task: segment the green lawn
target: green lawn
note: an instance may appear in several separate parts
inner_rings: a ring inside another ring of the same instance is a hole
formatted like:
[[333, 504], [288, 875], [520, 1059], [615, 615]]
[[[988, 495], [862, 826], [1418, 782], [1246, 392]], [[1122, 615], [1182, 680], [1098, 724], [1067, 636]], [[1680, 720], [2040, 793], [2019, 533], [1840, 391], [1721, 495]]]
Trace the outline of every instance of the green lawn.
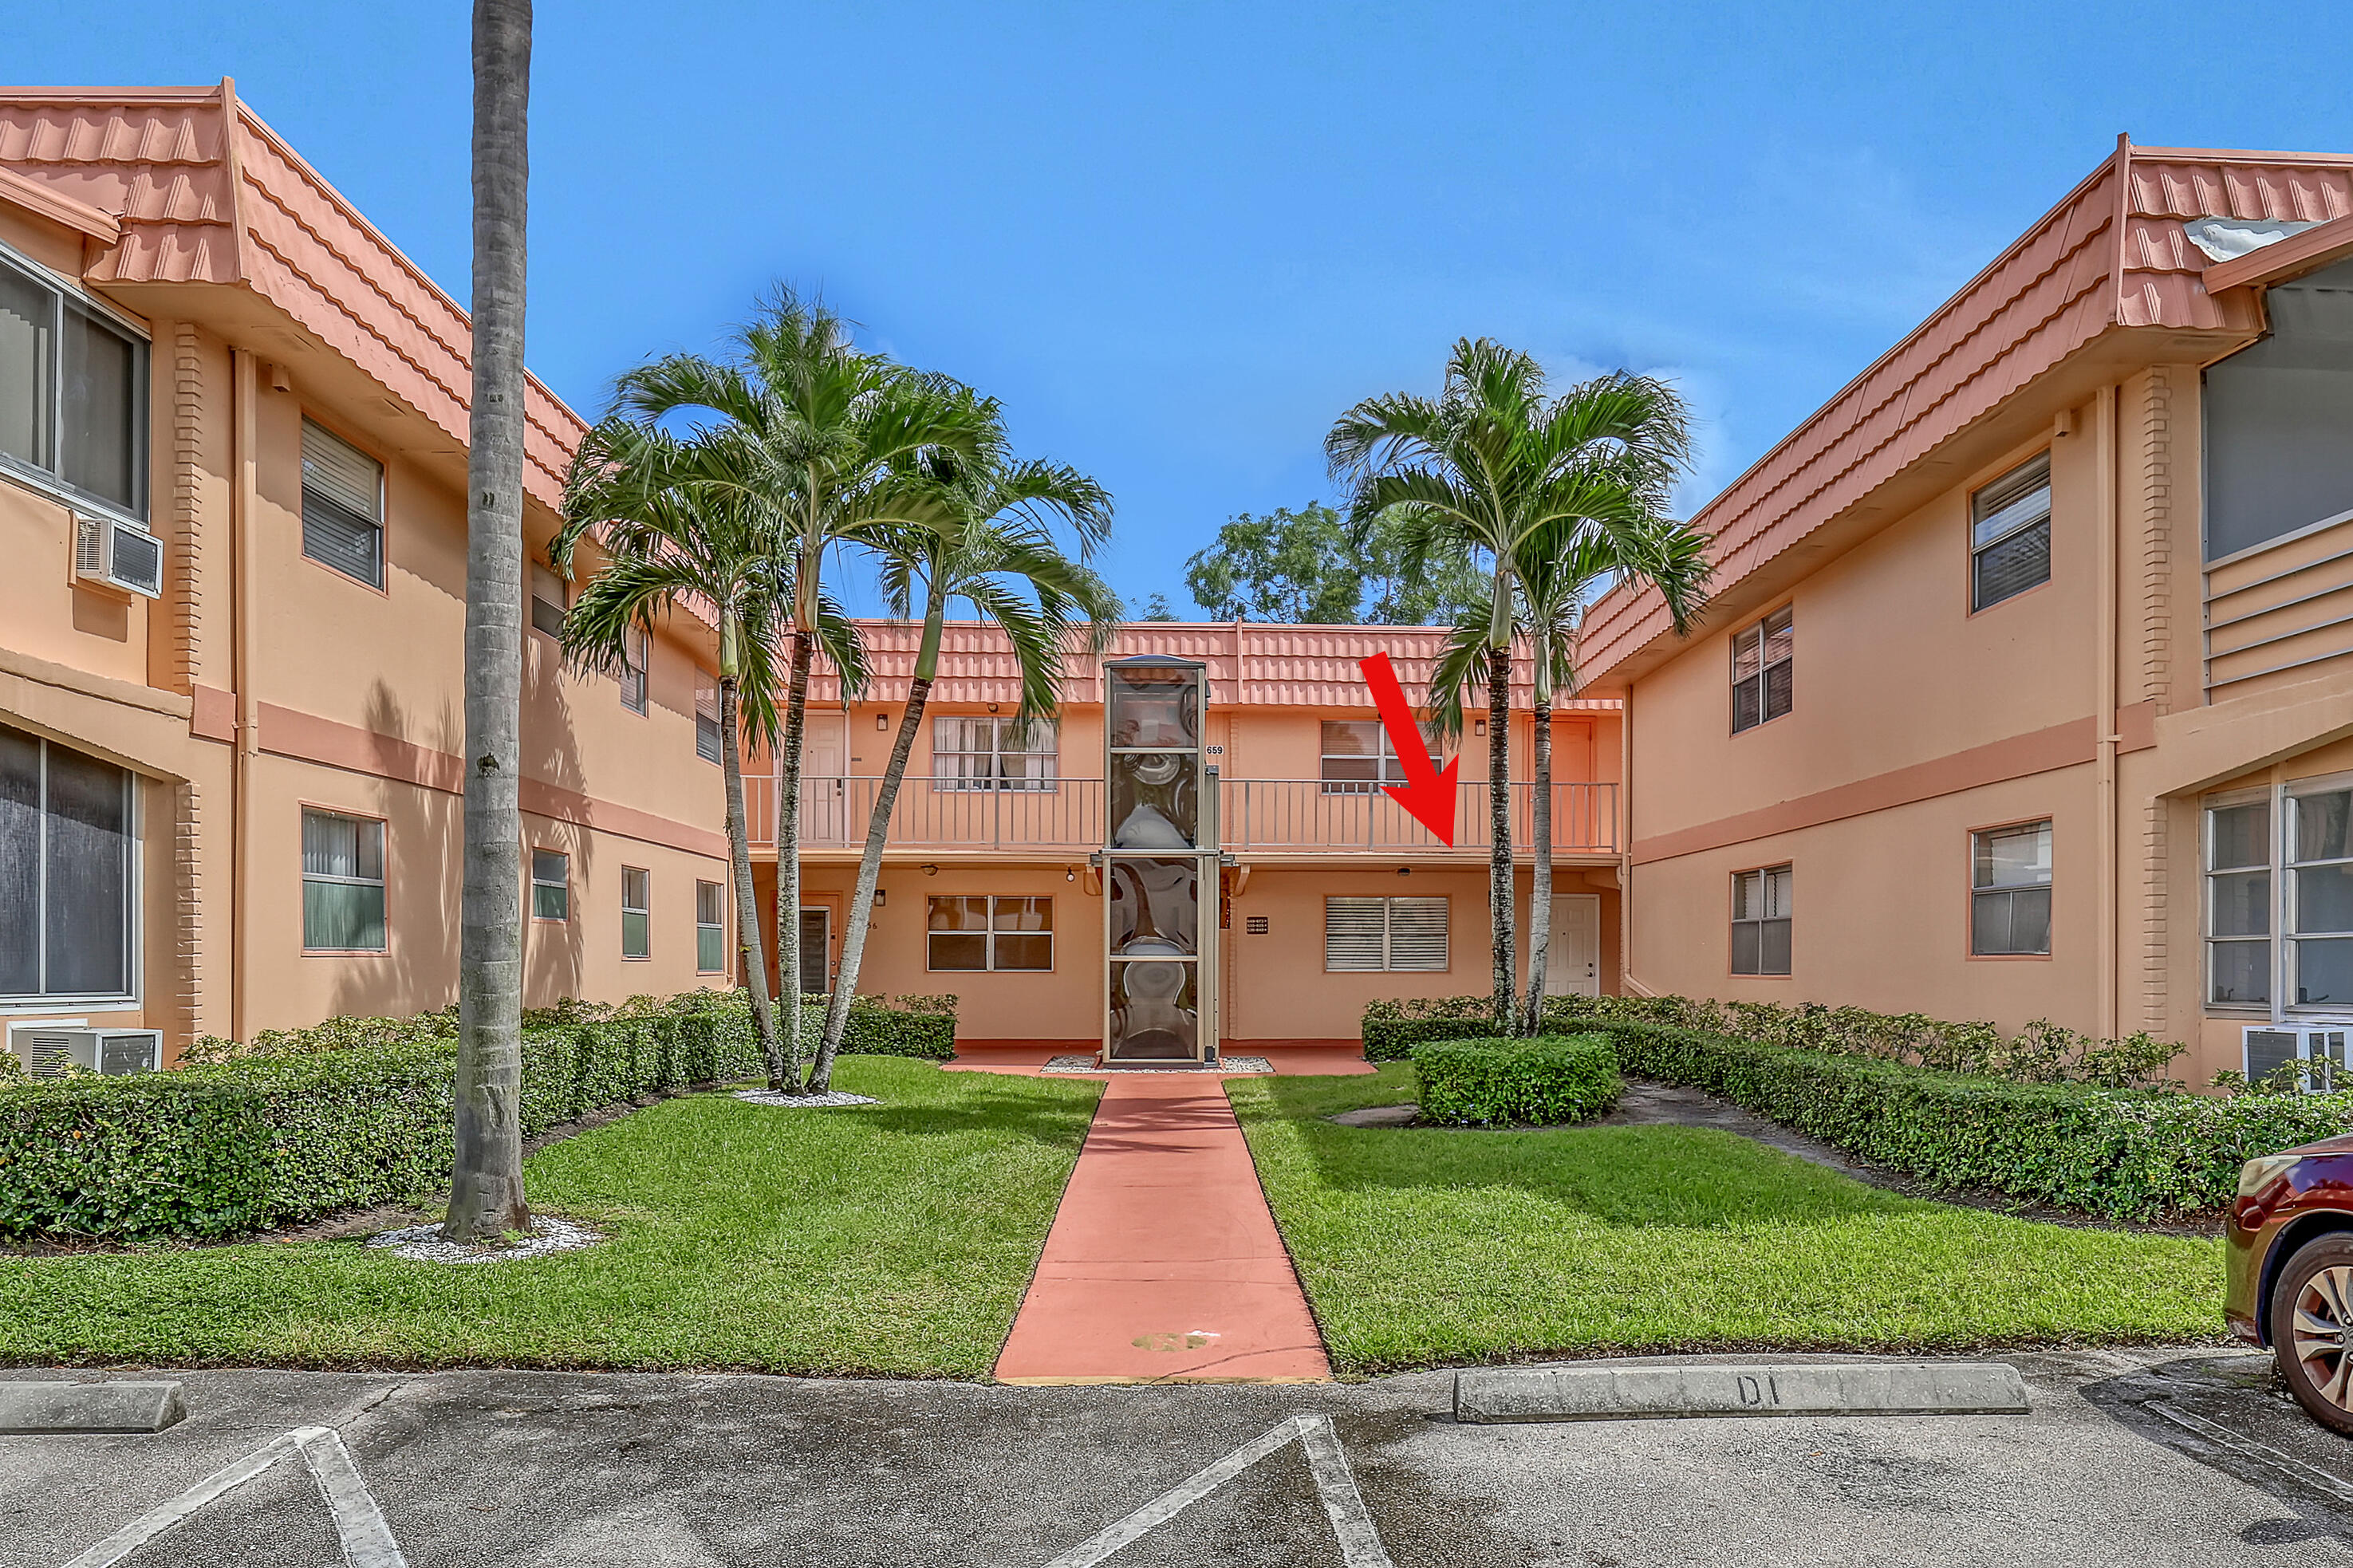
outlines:
[[413, 1366], [488, 1363], [549, 1367], [697, 1368], [969, 1377], [987, 1374], [1030, 1274], [1101, 1089], [1096, 1083], [941, 1072], [926, 1062], [859, 1057], [839, 1062], [836, 1086], [882, 1098], [881, 1107], [801, 1111], [765, 1110], [715, 1093], [664, 1102], [541, 1152], [526, 1166], [533, 1204], [603, 1227], [613, 1239], [591, 1250], [514, 1263], [450, 1266], [407, 1262], [351, 1242], [259, 1245], [51, 1258], [0, 1258], [0, 1364], [82, 1361]]
[[1725, 1132], [1673, 1126], [1514, 1132], [1344, 1128], [1321, 1119], [1335, 1111], [1413, 1100], [1411, 1068], [1397, 1063], [1374, 1077], [1229, 1080], [1264, 1185], [1339, 1368], [1357, 1373], [1566, 1352], [1745, 1348], [1956, 1348], [1993, 1343], [2208, 1338], [2221, 1332], [2221, 1242], [2056, 1226], [1893, 1195]]

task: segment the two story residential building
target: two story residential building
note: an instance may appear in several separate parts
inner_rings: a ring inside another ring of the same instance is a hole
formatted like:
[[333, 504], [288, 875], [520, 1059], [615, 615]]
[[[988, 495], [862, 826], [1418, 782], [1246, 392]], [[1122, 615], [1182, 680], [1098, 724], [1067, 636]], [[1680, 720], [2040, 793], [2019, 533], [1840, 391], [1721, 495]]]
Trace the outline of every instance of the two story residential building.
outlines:
[[[1353, 1044], [1366, 1000], [1484, 992], [1489, 981], [1485, 719], [1461, 739], [1456, 842], [1445, 846], [1381, 791], [1406, 776], [1376, 713], [1358, 661], [1386, 651], [1409, 692], [1422, 690], [1444, 633], [1440, 628], [1141, 622], [1124, 627], [1108, 657], [1166, 655], [1207, 667], [1208, 759], [1219, 770], [1219, 843], [1223, 847], [1219, 1032], [1229, 1049], [1296, 1043]], [[1024, 728], [1016, 721], [1020, 689], [1003, 635], [982, 625], [953, 625], [890, 832], [860, 991], [957, 995], [960, 1038], [1095, 1049], [1104, 1023], [1105, 907], [1100, 868], [1089, 857], [1104, 847], [1106, 800], [1102, 663], [1091, 658], [1069, 661], [1058, 720]], [[921, 628], [881, 621], [860, 623], [874, 679], [847, 702], [832, 677], [819, 674], [809, 725], [802, 802], [804, 990], [828, 988], [878, 780], [902, 711]], [[1615, 993], [1618, 966], [1618, 704], [1610, 699], [1565, 700], [1555, 713], [1553, 990]], [[1515, 670], [1513, 805], [1523, 930], [1530, 883], [1530, 673], [1524, 659]], [[774, 909], [775, 780], [750, 781], [755, 875], [764, 911]]]
[[[464, 314], [222, 83], [217, 88], [0, 91], [0, 1017], [15, 1038], [71, 1024], [160, 1030], [166, 1061], [191, 1037], [441, 1006], [456, 995], [470, 326]], [[687, 617], [659, 631], [619, 680], [565, 670], [552, 635], [565, 594], [542, 560], [580, 421], [535, 381], [528, 392], [526, 531], [533, 605], [523, 652], [527, 1002], [681, 991], [726, 979], [722, 789], [707, 699], [716, 650], [709, 628]]]
[[2353, 157], [2140, 148], [2124, 143], [1972, 281], [1702, 510], [1720, 573], [1714, 606], [1694, 636], [1675, 637], [1654, 595], [1613, 591], [1587, 623], [1587, 689], [1625, 700], [1628, 985], [1638, 992], [1843, 1004], [2019, 1026], [2039, 1017], [2108, 1037], [2143, 1029], [2191, 1046], [2175, 1072], [2198, 1082], [2218, 1069], [2264, 1071], [2295, 1054], [2341, 1056], [2353, 1014]]

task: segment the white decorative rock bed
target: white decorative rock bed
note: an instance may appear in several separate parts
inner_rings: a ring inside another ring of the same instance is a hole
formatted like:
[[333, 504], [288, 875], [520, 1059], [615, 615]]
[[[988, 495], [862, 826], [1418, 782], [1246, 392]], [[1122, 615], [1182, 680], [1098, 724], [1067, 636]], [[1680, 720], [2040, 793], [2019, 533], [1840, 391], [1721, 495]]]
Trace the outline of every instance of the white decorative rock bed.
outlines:
[[573, 1222], [553, 1216], [539, 1216], [524, 1238], [514, 1244], [463, 1244], [441, 1240], [441, 1225], [428, 1224], [379, 1234], [367, 1241], [368, 1247], [387, 1249], [396, 1256], [420, 1262], [468, 1264], [520, 1260], [596, 1246], [606, 1239], [603, 1235]]
[[1085, 1074], [1183, 1073], [1243, 1075], [1269, 1075], [1274, 1070], [1269, 1058], [1235, 1056], [1222, 1057], [1217, 1064], [1208, 1065], [1188, 1062], [1155, 1066], [1121, 1064], [1105, 1067], [1093, 1056], [1067, 1055], [1052, 1057], [1039, 1070], [1050, 1075]]
[[780, 1109], [820, 1109], [880, 1104], [880, 1100], [874, 1098], [837, 1090], [817, 1095], [793, 1095], [767, 1089], [734, 1091], [734, 1098], [748, 1103]]

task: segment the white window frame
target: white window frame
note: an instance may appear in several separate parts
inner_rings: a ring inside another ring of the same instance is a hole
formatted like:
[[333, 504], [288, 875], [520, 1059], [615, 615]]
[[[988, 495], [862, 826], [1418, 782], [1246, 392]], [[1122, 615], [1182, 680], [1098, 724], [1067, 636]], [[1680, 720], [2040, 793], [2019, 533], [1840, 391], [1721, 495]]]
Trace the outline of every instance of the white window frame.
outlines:
[[[571, 912], [569, 885], [570, 854], [565, 850], [535, 845], [529, 847], [529, 878], [531, 889], [531, 919], [554, 923], [568, 923]], [[540, 892], [550, 888], [559, 895], [564, 912], [555, 915], [543, 914], [540, 906]], [[557, 880], [548, 881], [541, 876], [540, 858], [543, 855], [552, 857], [560, 863], [560, 875]]]
[[[947, 893], [926, 896], [925, 952], [927, 973], [1040, 974], [1053, 973], [1059, 958], [1057, 900], [1049, 894], [1010, 894]], [[931, 925], [933, 904], [936, 900], [950, 899], [986, 900], [987, 924], [981, 932], [962, 930], [942, 931]], [[999, 934], [1028, 938], [1045, 937], [1048, 957], [1044, 966], [1003, 967], [997, 963], [997, 942]], [[977, 968], [963, 965], [943, 968], [935, 964], [935, 939], [942, 936], [983, 937], [983, 964]], [[999, 931], [997, 923], [997, 905], [1015, 901], [1041, 902], [1046, 906], [1047, 924], [1043, 931]]]
[[306, 914], [301, 952], [316, 954], [376, 954], [388, 952], [391, 914], [388, 883], [390, 864], [388, 824], [385, 818], [361, 812], [305, 804], [299, 809], [303, 819], [312, 816], [349, 822], [374, 828], [377, 837], [376, 858], [383, 874], [376, 878], [313, 873], [303, 866], [300, 881], [306, 887], [314, 881], [324, 885], [373, 887], [379, 889], [384, 900], [383, 942], [374, 947], [322, 947], [310, 944]]
[[[2050, 547], [2052, 518], [2050, 452], [2046, 450], [1974, 490], [1969, 499], [1969, 588], [1971, 615], [1985, 611], [2049, 583], [2051, 579]], [[2045, 535], [2043, 578], [1992, 599], [1983, 597], [1979, 568], [1986, 552], [2040, 526]], [[2021, 511], [2003, 523], [1998, 531], [1979, 538], [1979, 530], [2039, 490], [2042, 495], [2041, 511]]]
[[[1324, 965], [1325, 973], [1451, 973], [1451, 902], [1448, 895], [1330, 895], [1325, 897]], [[1438, 906], [1440, 943], [1436, 962], [1399, 962], [1398, 933], [1398, 906], [1401, 904]], [[1374, 904], [1380, 908], [1381, 933], [1378, 963], [1353, 961], [1345, 953], [1335, 953], [1335, 917], [1351, 909], [1360, 913]]]
[[723, 761], [723, 734], [721, 729], [721, 707], [719, 698], [718, 677], [697, 667], [695, 670], [695, 744], [698, 756], [710, 763], [720, 763]]
[[[724, 973], [726, 966], [726, 902], [724, 883], [698, 879], [695, 882], [695, 897], [697, 973], [701, 974]], [[702, 961], [705, 932], [716, 939], [718, 963], [705, 965]], [[712, 891], [719, 918], [708, 922], [702, 917], [703, 893], [706, 889]]]
[[[1059, 723], [1051, 718], [1032, 719], [1026, 727], [1027, 745], [1007, 745], [1007, 737], [1021, 731], [1021, 721], [1015, 717], [991, 714], [934, 714], [932, 733], [933, 786], [935, 792], [956, 793], [976, 792], [1050, 793], [1059, 790]], [[942, 746], [943, 736], [955, 734], [960, 740], [965, 731], [951, 726], [987, 725], [990, 737], [986, 748], [965, 745]], [[1020, 776], [1007, 776], [1003, 760], [1009, 756], [1023, 758], [1033, 766]]]
[[[1730, 640], [1731, 668], [1731, 733], [1737, 735], [1757, 729], [1794, 711], [1794, 603], [1784, 605], [1735, 633]], [[1789, 669], [1788, 706], [1778, 713], [1767, 713], [1771, 670], [1785, 667]], [[1757, 718], [1745, 724], [1740, 721], [1739, 695], [1742, 688], [1753, 684], [1757, 689]], [[1778, 658], [1767, 658], [1777, 628], [1787, 635], [1787, 651]], [[1745, 676], [1740, 668], [1745, 648], [1753, 647], [1757, 666]]]
[[[625, 866], [621, 868], [620, 930], [621, 958], [630, 963], [651, 959], [651, 874], [649, 868]], [[629, 952], [629, 921], [633, 915], [643, 920], [643, 952]], [[631, 878], [637, 879], [640, 902], [631, 903]]]
[[[569, 593], [564, 578], [548, 563], [533, 558], [528, 561], [529, 623], [533, 630], [560, 644], [562, 621], [569, 606]], [[554, 631], [539, 624], [540, 608], [543, 605], [553, 609], [557, 625]], [[541, 593], [543, 587], [551, 587], [554, 595], [551, 600]]]
[[[152, 506], [151, 405], [153, 394], [152, 338], [137, 321], [69, 279], [0, 243], [0, 265], [57, 297], [50, 324], [53, 346], [47, 397], [47, 462], [28, 461], [0, 452], [0, 472], [80, 510], [98, 511], [146, 528]], [[133, 349], [133, 381], [131, 480], [135, 500], [129, 507], [85, 490], [67, 480], [63, 474], [64, 319], [69, 308], [81, 311], [126, 339]]]
[[[351, 451], [356, 457], [371, 465], [375, 471], [373, 516], [364, 520], [373, 524], [372, 576], [363, 576], [348, 571], [343, 564], [310, 551], [307, 518], [297, 513], [298, 550], [303, 559], [379, 593], [386, 592], [387, 565], [386, 552], [386, 465], [377, 456], [306, 412], [301, 418], [299, 437], [306, 451], [312, 431]], [[307, 511], [310, 485], [305, 477], [298, 500], [301, 510]]]
[[[1387, 787], [1405, 785], [1408, 782], [1404, 766], [1386, 725], [1377, 721], [1319, 720], [1319, 793], [1325, 795], [1373, 795]], [[1369, 725], [1377, 738], [1372, 753], [1330, 752], [1328, 726], [1341, 723]], [[1369, 761], [1374, 763], [1374, 778], [1366, 781], [1332, 776], [1333, 763], [1361, 763]]]
[[[143, 849], [142, 832], [140, 774], [121, 769], [125, 773], [128, 871], [125, 895], [124, 932], [128, 989], [120, 993], [41, 993], [0, 994], [0, 1016], [28, 1012], [54, 1012], [57, 1008], [141, 1004], [143, 997], [143, 960], [141, 917], [143, 902]], [[40, 797], [36, 806], [41, 813], [44, 838], [47, 831], [47, 751], [54, 743], [36, 732], [18, 729], [42, 747]], [[44, 844], [37, 897], [46, 906], [47, 859]], [[47, 934], [45, 927], [39, 936], [38, 968], [47, 971]]]
[[[2353, 858], [2300, 861], [2295, 858], [2295, 814], [2303, 798], [2353, 790], [2353, 771], [2281, 781], [2274, 784], [2209, 796], [2200, 800], [2200, 875], [2205, 885], [2200, 903], [2204, 972], [2200, 1007], [2208, 1013], [2236, 1016], [2267, 1016], [2274, 1025], [2353, 1022], [2353, 997], [2340, 1003], [2305, 1004], [2295, 1000], [2298, 942], [2308, 940], [2338, 940], [2351, 933], [2297, 930], [2296, 875], [2310, 868], [2353, 864]], [[2219, 875], [2259, 869], [2269, 872], [2268, 936], [2238, 940], [2263, 942], [2268, 949], [2270, 998], [2268, 1004], [2215, 1002], [2212, 956], [2215, 944], [2234, 939], [2215, 936], [2211, 913], [2213, 879]], [[2257, 803], [2268, 803], [2267, 866], [2218, 868], [2212, 865], [2212, 811]]]
[[[1794, 862], [1787, 861], [1734, 871], [1731, 880], [1731, 917], [1727, 955], [1728, 973], [1742, 978], [1789, 978], [1794, 972]], [[1778, 971], [1765, 968], [1765, 928], [1778, 923], [1788, 928], [1788, 967]], [[1738, 968], [1737, 931], [1743, 925], [1757, 927], [1757, 967], [1747, 971]], [[1766, 912], [1755, 917], [1743, 917], [1741, 899], [1744, 879], [1760, 878]], [[1776, 876], [1781, 878], [1784, 898], [1778, 912], [1774, 911], [1770, 898]]]
[[2296, 858], [2302, 802], [2312, 797], [2353, 792], [2353, 774], [2337, 774], [2291, 781], [2283, 786], [2284, 806], [2275, 818], [2282, 873], [2274, 881], [2280, 908], [2274, 924], [2281, 936], [2274, 993], [2286, 1015], [2330, 1019], [2353, 1016], [2353, 995], [2335, 1002], [2305, 1003], [2300, 999], [2301, 948], [2304, 942], [2353, 940], [2353, 931], [2305, 931], [2299, 926], [2300, 881], [2311, 870], [2353, 868], [2353, 855], [2309, 859]]
[[[2201, 1007], [2204, 1011], [2279, 1017], [2275, 1001], [2281, 994], [2279, 968], [2280, 891], [2279, 857], [2282, 800], [2269, 786], [2208, 796], [2200, 802], [2200, 933], [2203, 954]], [[2221, 877], [2259, 872], [2265, 876], [2265, 931], [2258, 936], [2217, 935], [2214, 915], [2216, 882]], [[2214, 858], [2214, 816], [2217, 812], [2257, 805], [2267, 807], [2262, 861], [2245, 866], [2217, 867]], [[2263, 949], [2267, 995], [2261, 1001], [2216, 1001], [2216, 968], [2213, 959], [2218, 945], [2259, 945]]]
[[[1969, 952], [1972, 957], [2048, 958], [2052, 952], [2052, 912], [2055, 878], [2053, 864], [2045, 862], [2042, 881], [2003, 884], [1983, 879], [1989, 875], [1988, 854], [1992, 840], [2039, 832], [2056, 855], [2052, 819], [2045, 817], [2019, 823], [1973, 830], [1970, 835], [1970, 869]], [[2045, 898], [2044, 945], [2039, 949], [2006, 948], [1983, 951], [1977, 946], [1978, 910], [1982, 902], [1998, 899], [2013, 905], [2018, 894], [2041, 891]]]
[[649, 712], [650, 637], [641, 626], [628, 626], [623, 632], [620, 668], [617, 679], [622, 705], [628, 710], [642, 716]]

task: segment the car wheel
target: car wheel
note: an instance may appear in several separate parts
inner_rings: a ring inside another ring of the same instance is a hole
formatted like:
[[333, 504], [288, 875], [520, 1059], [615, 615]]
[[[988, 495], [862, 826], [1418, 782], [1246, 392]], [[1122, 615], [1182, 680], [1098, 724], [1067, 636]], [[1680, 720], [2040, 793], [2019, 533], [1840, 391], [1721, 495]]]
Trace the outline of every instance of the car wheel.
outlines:
[[2271, 1299], [2269, 1320], [2276, 1365], [2296, 1400], [2319, 1422], [2339, 1433], [2353, 1436], [2353, 1235], [2338, 1234], [2323, 1237], [2299, 1248], [2289, 1259], [2275, 1282]]

